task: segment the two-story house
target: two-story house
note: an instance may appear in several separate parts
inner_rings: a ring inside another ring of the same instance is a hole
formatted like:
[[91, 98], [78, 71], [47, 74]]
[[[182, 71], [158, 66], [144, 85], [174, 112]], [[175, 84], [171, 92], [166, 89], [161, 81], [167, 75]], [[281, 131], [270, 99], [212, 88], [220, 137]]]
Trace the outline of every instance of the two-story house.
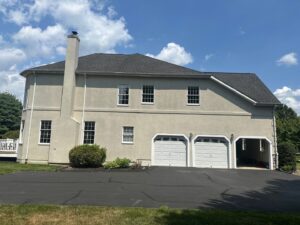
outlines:
[[139, 54], [126, 55], [122, 54], [94, 54], [78, 57], [79, 39], [75, 33], [68, 36], [66, 60], [26, 70], [20, 74], [26, 78], [24, 103], [18, 161], [22, 163], [69, 163], [68, 154], [71, 148], [80, 144], [98, 144], [107, 148], [107, 160], [111, 161], [118, 157], [126, 157], [149, 165], [222, 168], [235, 168], [244, 166], [263, 167], [275, 170], [277, 166], [276, 133], [274, 115], [274, 106], [280, 103], [255, 74], [202, 72], [175, 65]]

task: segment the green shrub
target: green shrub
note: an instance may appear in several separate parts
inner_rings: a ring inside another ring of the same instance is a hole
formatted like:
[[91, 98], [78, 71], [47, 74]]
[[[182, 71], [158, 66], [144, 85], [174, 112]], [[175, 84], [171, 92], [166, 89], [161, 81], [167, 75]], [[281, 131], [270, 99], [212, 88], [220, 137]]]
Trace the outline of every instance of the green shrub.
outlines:
[[69, 153], [69, 157], [70, 163], [72, 167], [81, 168], [96, 168], [102, 166], [102, 165], [106, 158], [106, 150], [105, 148], [101, 148], [97, 145], [81, 145], [73, 148]]
[[284, 142], [279, 144], [278, 143], [279, 164], [279, 168], [284, 171], [289, 172], [294, 172], [296, 169], [296, 148], [294, 144], [289, 142]]
[[12, 130], [14, 131], [9, 131], [2, 135], [2, 138], [5, 139], [18, 139], [19, 137], [19, 130]]
[[108, 169], [121, 168], [129, 168], [130, 164], [130, 159], [124, 158], [117, 158], [113, 161], [105, 163], [104, 168]]

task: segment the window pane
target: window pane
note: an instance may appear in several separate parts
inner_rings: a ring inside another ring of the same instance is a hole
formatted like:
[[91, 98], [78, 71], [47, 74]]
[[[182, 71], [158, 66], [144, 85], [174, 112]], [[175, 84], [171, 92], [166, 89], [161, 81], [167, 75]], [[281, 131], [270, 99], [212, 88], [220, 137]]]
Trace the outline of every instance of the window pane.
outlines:
[[48, 121], [44, 120], [46, 121], [41, 121], [40, 138], [40, 143], [50, 143], [51, 137], [51, 121]]
[[95, 122], [93, 121], [86, 121], [85, 124], [84, 134], [84, 138], [83, 143], [86, 144], [94, 144], [95, 132]]
[[134, 139], [134, 128], [132, 127], [123, 127], [123, 138], [122, 136], [123, 142], [128, 142], [132, 143]]
[[199, 104], [199, 87], [188, 87], [188, 104]]
[[144, 85], [143, 88], [142, 98], [142, 102], [147, 103], [153, 103], [154, 101], [154, 86], [146, 85]]
[[119, 97], [118, 104], [127, 104], [125, 105], [129, 104], [129, 87], [127, 86], [120, 86], [119, 89]]

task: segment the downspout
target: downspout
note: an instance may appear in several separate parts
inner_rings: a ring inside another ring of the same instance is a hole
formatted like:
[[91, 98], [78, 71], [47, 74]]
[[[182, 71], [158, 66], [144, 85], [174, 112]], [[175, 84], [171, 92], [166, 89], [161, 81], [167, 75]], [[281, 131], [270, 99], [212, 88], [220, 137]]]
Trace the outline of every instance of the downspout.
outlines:
[[84, 128], [85, 114], [86, 98], [86, 72], [84, 75], [84, 88], [83, 103], [82, 114], [81, 129], [81, 144], [83, 144], [84, 140]]
[[32, 124], [33, 110], [35, 97], [36, 85], [36, 77], [35, 72], [33, 72], [34, 76], [34, 81], [33, 92], [31, 108], [30, 115], [29, 128], [27, 141], [26, 150], [25, 160], [25, 164], [27, 164], [28, 160], [29, 147], [30, 143], [31, 129]]
[[278, 168], [278, 156], [277, 141], [277, 136], [276, 125], [275, 110], [275, 105], [273, 108], [273, 130], [274, 136], [273, 134], [274, 139], [274, 143], [275, 157], [276, 155], [275, 162], [275, 166], [277, 170]]

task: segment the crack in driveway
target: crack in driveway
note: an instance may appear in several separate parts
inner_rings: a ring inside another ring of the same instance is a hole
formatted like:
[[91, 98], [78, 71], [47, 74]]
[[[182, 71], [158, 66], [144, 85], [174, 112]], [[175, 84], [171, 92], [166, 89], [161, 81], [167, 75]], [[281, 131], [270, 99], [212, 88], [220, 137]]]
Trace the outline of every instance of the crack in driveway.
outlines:
[[77, 193], [70, 198], [66, 200], [62, 203], [64, 205], [73, 200], [80, 196], [83, 191], [84, 190], [79, 190]]

